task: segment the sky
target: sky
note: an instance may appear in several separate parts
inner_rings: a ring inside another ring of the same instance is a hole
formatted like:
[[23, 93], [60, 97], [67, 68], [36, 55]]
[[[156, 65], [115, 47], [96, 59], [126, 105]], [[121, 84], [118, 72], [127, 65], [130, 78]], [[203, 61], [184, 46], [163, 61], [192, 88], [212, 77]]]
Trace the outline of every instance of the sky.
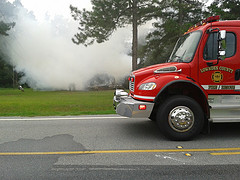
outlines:
[[[71, 4], [78, 7], [80, 9], [84, 8], [89, 9], [91, 8], [91, 0], [39, 0], [21, 0], [21, 1], [25, 8], [29, 9], [29, 10], [33, 11], [38, 20], [41, 21], [45, 18], [46, 13], [52, 17], [55, 15], [62, 15], [69, 18], [71, 17], [70, 14], [69, 5]], [[214, 0], [202, 0], [203, 2], [207, 2], [207, 6], [208, 5]], [[10, 0], [8, 1], [12, 2], [15, 0]]]
[[[34, 14], [39, 21], [42, 21], [45, 17], [46, 13], [52, 17], [55, 15], [62, 15], [65, 17], [70, 18], [70, 10], [69, 8], [70, 4], [71, 4], [79, 8], [80, 9], [84, 8], [89, 9], [91, 8], [91, 4], [90, 0], [21, 0], [23, 6], [29, 10], [34, 12]], [[15, 0], [9, 0], [11, 2]]]

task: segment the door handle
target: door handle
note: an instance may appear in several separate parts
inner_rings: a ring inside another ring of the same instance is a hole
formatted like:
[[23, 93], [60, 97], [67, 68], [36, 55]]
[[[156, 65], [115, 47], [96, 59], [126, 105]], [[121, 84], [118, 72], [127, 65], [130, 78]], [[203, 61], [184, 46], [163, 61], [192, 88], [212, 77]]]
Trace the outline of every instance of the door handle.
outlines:
[[240, 69], [237, 69], [235, 72], [235, 79], [237, 82], [240, 78]]

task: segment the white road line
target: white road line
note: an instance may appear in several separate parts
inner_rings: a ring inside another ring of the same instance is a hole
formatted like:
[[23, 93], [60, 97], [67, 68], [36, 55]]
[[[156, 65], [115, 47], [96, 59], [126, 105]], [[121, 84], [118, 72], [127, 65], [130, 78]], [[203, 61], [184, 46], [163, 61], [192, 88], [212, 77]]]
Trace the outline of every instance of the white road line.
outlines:
[[31, 117], [33, 118], [29, 117], [20, 118], [22, 117], [15, 118], [17, 117], [11, 118], [5, 118], [7, 117], [1, 118], [0, 116], [0, 121], [47, 121], [64, 120], [88, 120], [105, 119], [124, 119], [128, 117], [114, 116], [86, 116], [82, 117], [80, 116], [78, 117]]

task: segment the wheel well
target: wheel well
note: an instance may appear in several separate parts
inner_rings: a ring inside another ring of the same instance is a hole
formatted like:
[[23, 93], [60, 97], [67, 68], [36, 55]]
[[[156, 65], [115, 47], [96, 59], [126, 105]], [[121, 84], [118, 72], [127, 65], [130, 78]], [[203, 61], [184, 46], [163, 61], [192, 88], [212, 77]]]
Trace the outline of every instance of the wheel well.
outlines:
[[190, 82], [180, 81], [182, 82], [175, 82], [170, 84], [166, 86], [162, 89], [161, 90], [155, 99], [155, 104], [151, 117], [155, 117], [156, 114], [158, 109], [159, 105], [163, 102], [168, 98], [174, 95], [184, 95], [190, 97], [200, 104], [199, 105], [202, 107], [202, 108], [206, 118], [207, 120], [209, 117], [209, 107], [207, 99], [204, 94], [202, 90], [196, 85]]

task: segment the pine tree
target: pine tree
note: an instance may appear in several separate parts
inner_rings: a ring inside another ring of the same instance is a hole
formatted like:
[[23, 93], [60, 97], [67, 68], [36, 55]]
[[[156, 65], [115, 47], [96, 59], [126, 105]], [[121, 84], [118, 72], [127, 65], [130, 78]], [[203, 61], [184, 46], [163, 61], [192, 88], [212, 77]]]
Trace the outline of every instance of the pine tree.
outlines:
[[200, 21], [204, 17], [203, 10], [203, 5], [200, 1], [194, 0], [162, 0], [159, 5], [160, 9], [159, 10], [159, 16], [160, 20], [154, 24], [155, 30], [147, 36], [146, 45], [142, 47], [141, 56], [142, 66], [147, 66], [153, 64], [161, 63], [167, 61], [178, 38], [185, 32], [187, 31], [189, 27]]
[[132, 24], [133, 31], [132, 46], [132, 68], [133, 70], [137, 69], [137, 64], [138, 30], [138, 26], [143, 23], [155, 17], [156, 7], [158, 0], [92, 0], [92, 11], [87, 11], [86, 9], [80, 10], [76, 7], [70, 6], [71, 11], [74, 19], [79, 22], [79, 32], [74, 35], [73, 42], [79, 44], [90, 45], [96, 41], [97, 43], [101, 43], [108, 40], [111, 34], [118, 28], [126, 26], [128, 24]]
[[221, 16], [221, 19], [228, 20], [235, 20], [240, 19], [240, 1], [238, 0], [214, 0], [212, 4], [208, 8], [210, 12], [209, 12], [210, 14], [219, 15]]

